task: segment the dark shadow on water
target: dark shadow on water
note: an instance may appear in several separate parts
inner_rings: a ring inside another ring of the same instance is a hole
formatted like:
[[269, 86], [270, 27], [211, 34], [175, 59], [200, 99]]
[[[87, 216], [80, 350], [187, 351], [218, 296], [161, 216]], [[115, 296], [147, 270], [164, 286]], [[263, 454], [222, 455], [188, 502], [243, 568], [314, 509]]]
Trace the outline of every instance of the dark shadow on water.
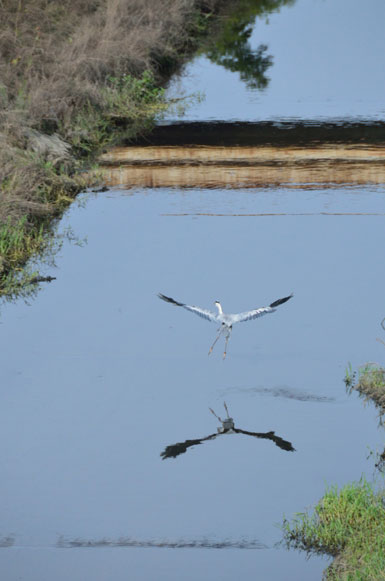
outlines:
[[256, 539], [248, 539], [244, 538], [237, 540], [226, 539], [220, 540], [215, 540], [206, 538], [198, 539], [156, 540], [157, 539], [141, 540], [128, 537], [122, 537], [115, 540], [105, 538], [97, 540], [90, 540], [78, 538], [70, 540], [60, 537], [56, 546], [59, 548], [92, 548], [115, 547], [140, 548], [160, 548], [177, 549], [182, 548], [203, 549], [266, 549], [268, 547]]
[[268, 145], [280, 147], [299, 146], [312, 146], [321, 144], [380, 145], [385, 145], [385, 122], [367, 120], [339, 119], [328, 121], [314, 119], [305, 121], [294, 119], [281, 121], [246, 122], [207, 121], [173, 122], [157, 126], [149, 136], [141, 137], [126, 143], [131, 145], [152, 146], [190, 146], [194, 145], [211, 146], [264, 146]]
[[306, 402], [328, 403], [336, 401], [336, 398], [314, 394], [297, 389], [284, 386], [278, 386], [269, 388], [263, 387], [252, 387], [248, 388], [236, 387], [227, 389], [222, 391], [222, 395], [231, 392], [244, 392], [244, 393], [264, 395], [273, 397], [289, 399]]
[[0, 537], [0, 548], [5, 548], [12, 547], [15, 543], [15, 539], [11, 536], [9, 535], [5, 537]]
[[291, 443], [276, 435], [274, 431], [271, 431], [262, 433], [243, 430], [235, 427], [233, 418], [229, 417], [228, 409], [226, 403], [224, 402], [227, 417], [222, 419], [210, 408], [211, 413], [220, 421], [221, 425], [217, 430], [217, 432], [202, 438], [188, 440], [167, 446], [161, 454], [162, 459], [175, 458], [179, 455], [184, 453], [191, 447], [202, 443], [209, 440], [213, 440], [224, 434], [243, 434], [257, 438], [270, 440], [278, 447], [286, 451], [295, 451], [295, 450]]

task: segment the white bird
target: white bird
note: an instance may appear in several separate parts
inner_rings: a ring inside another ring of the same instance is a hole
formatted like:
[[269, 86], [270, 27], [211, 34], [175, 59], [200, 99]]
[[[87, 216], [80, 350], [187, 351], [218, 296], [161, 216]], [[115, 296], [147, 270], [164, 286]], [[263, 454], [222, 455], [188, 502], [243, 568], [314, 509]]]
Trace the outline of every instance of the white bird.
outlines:
[[157, 297], [176, 306], [180, 306], [193, 313], [212, 322], [218, 323], [222, 326], [218, 329], [218, 334], [208, 353], [210, 355], [216, 343], [222, 334], [225, 335], [225, 347], [223, 355], [223, 359], [225, 359], [227, 351], [227, 346], [234, 323], [242, 322], [254, 319], [275, 311], [276, 307], [284, 303], [293, 297], [293, 294], [275, 301], [266, 307], [262, 307], [244, 312], [235, 314], [224, 314], [220, 301], [215, 301], [216, 308], [218, 309], [218, 313], [215, 313], [207, 309], [203, 309], [199, 307], [185, 304], [159, 293]]

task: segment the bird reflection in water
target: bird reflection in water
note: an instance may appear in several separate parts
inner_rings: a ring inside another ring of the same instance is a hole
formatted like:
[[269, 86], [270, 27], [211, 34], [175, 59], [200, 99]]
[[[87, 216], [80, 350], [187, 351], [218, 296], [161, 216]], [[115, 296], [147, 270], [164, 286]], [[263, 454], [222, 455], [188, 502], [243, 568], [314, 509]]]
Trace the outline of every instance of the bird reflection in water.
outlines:
[[210, 407], [209, 409], [214, 416], [220, 421], [221, 426], [217, 428], [217, 432], [202, 438], [189, 440], [171, 445], [167, 446], [161, 454], [162, 459], [175, 458], [179, 455], [185, 453], [187, 449], [193, 446], [198, 445], [206, 441], [215, 439], [221, 435], [226, 434], [242, 434], [258, 438], [271, 440], [277, 446], [283, 450], [288, 451], [296, 451], [290, 441], [287, 441], [276, 435], [274, 431], [271, 431], [263, 433], [246, 431], [235, 427], [234, 420], [230, 417], [226, 403], [225, 401], [224, 406], [227, 418], [221, 419]]

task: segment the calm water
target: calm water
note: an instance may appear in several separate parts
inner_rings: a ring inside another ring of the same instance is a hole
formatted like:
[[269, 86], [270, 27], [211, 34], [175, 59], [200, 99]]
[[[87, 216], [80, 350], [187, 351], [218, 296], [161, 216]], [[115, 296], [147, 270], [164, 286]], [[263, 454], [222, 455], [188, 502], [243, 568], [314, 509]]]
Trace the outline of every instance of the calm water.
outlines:
[[253, 29], [249, 45], [256, 52], [261, 44], [267, 46], [265, 53], [272, 57], [272, 64], [265, 70], [266, 86], [260, 90], [253, 90], [244, 82], [239, 82], [240, 74], [216, 65], [203, 55], [187, 66], [188, 78], [179, 83], [176, 79], [172, 89], [179, 96], [181, 87], [188, 95], [200, 90], [207, 98], [187, 111], [189, 120], [215, 119], [257, 120], [292, 118], [306, 119], [323, 118], [347, 118], [384, 119], [385, 111], [383, 96], [385, 92], [385, 38], [382, 31], [385, 20], [385, 3], [381, 0], [369, 0], [365, 3], [346, 0], [297, 0], [293, 5], [283, 5], [280, 11], [258, 19]]
[[[84, 194], [85, 207], [72, 206], [60, 227], [71, 225], [77, 236], [89, 239], [83, 248], [65, 243], [57, 259], [57, 270], [46, 269], [58, 279], [43, 288], [31, 306], [20, 303], [3, 307], [0, 341], [1, 386], [0, 435], [2, 464], [0, 537], [11, 539], [0, 555], [0, 575], [8, 581], [159, 580], [233, 579], [318, 580], [328, 561], [277, 548], [282, 519], [313, 505], [322, 496], [326, 483], [340, 485], [374, 473], [374, 460], [369, 454], [384, 445], [374, 408], [345, 393], [343, 378], [348, 361], [355, 367], [369, 360], [383, 361], [383, 346], [376, 342], [383, 313], [384, 272], [378, 255], [385, 243], [384, 216], [327, 216], [320, 212], [384, 213], [384, 187], [338, 190], [114, 190], [102, 195]], [[341, 35], [338, 56], [348, 59], [353, 24], [374, 43], [383, 43], [383, 36], [363, 27], [363, 16], [346, 2], [299, 2], [270, 17], [270, 25], [258, 22], [251, 41], [270, 43], [274, 58], [268, 91], [273, 90], [273, 71], [290, 61], [288, 46], [304, 49], [305, 31], [310, 45], [294, 68], [298, 71], [290, 90], [299, 99], [304, 86], [323, 103], [324, 109], [310, 109], [311, 116], [328, 114], [326, 97], [307, 75], [319, 65], [320, 53], [330, 60], [330, 44], [312, 52], [314, 36], [308, 26], [325, 36], [323, 22]], [[210, 358], [206, 354], [215, 336], [216, 326], [157, 299], [158, 292], [211, 309], [218, 298], [226, 311], [235, 312], [265, 305], [294, 291], [294, 298], [272, 315], [234, 328], [226, 361], [221, 361], [222, 344], [218, 345]], [[176, 459], [160, 459], [165, 446], [213, 434], [219, 425], [208, 407], [223, 417], [225, 400], [237, 427], [258, 433], [272, 430], [295, 446], [296, 452], [284, 452], [271, 442], [236, 434], [223, 436], [190, 449]], [[202, 67], [213, 81], [212, 91], [198, 116], [214, 117], [217, 104], [220, 118], [255, 118], [236, 96], [245, 90], [232, 72], [231, 90], [218, 105], [214, 86], [223, 73], [199, 60], [190, 67]], [[381, 92], [373, 63], [369, 82], [371, 100], [360, 94], [361, 109], [344, 112], [380, 116], [377, 97]], [[324, 83], [344, 102], [343, 84], [324, 68]], [[261, 117], [298, 114], [299, 108], [290, 109], [289, 92], [284, 109], [259, 109]], [[382, 2], [368, 2], [364, 16], [378, 23]], [[255, 100], [273, 105], [278, 101], [255, 92]], [[250, 216], [246, 214], [284, 212], [291, 216]], [[372, 48], [371, 56], [382, 59], [385, 51]], [[362, 51], [370, 51], [364, 38], [360, 44]], [[106, 547], [83, 547], [95, 541]], [[342, 109], [333, 109], [332, 115], [342, 115]], [[183, 548], [168, 548], [175, 542]]]

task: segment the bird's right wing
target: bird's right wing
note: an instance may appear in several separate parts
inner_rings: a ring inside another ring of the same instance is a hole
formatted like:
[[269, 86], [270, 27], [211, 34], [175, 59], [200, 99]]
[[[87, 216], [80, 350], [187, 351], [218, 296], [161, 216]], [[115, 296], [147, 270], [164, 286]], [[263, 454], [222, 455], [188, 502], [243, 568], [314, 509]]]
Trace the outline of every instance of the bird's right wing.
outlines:
[[240, 433], [258, 438], [270, 440], [274, 442], [276, 446], [286, 451], [296, 451], [291, 442], [287, 441], [280, 437], [276, 435], [274, 431], [263, 433], [258, 433], [246, 431], [241, 429], [236, 428], [233, 430], [237, 433]]
[[194, 313], [199, 316], [212, 322], [218, 322], [217, 315], [213, 312], [209, 310], [200, 308], [201, 307], [187, 305], [177, 301], [158, 292], [158, 297], [163, 300], [172, 304], [182, 307], [187, 310]]

